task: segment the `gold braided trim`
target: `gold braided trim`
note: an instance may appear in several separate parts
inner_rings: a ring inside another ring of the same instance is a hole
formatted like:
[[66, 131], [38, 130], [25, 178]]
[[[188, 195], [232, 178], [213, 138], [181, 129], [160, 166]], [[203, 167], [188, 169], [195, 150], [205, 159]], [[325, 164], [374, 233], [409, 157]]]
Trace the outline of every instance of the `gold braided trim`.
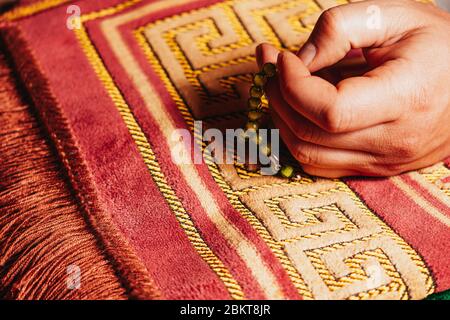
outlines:
[[126, 9], [136, 4], [141, 2], [143, 0], [127, 0], [113, 7], [111, 7], [103, 9], [82, 15], [81, 18], [81, 22], [83, 23], [92, 20], [101, 18], [117, 13]]
[[219, 39], [221, 35], [215, 23], [212, 19], [207, 19], [207, 26], [210, 34], [200, 37], [196, 39], [198, 47], [205, 55], [214, 55], [230, 51], [246, 46], [251, 45], [253, 42], [250, 36], [246, 30], [242, 26], [231, 7], [228, 5], [228, 2], [217, 4], [217, 7], [221, 8], [227, 17], [227, 20], [231, 25], [235, 33], [241, 37], [237, 42], [218, 48], [209, 48], [208, 43], [209, 42], [215, 39]]
[[374, 221], [382, 228], [384, 234], [388, 235], [391, 238], [406, 252], [419, 269], [421, 273], [425, 275], [427, 280], [427, 293], [432, 294], [435, 290], [435, 284], [431, 274], [422, 257], [402, 238], [396, 233], [383, 221], [376, 215], [370, 211], [367, 207], [361, 200], [350, 188], [344, 181], [336, 182], [353, 200], [356, 205]]
[[[366, 261], [370, 257], [375, 257], [383, 268], [384, 271], [390, 276], [392, 280], [389, 284], [348, 297], [349, 300], [360, 300], [372, 298], [383, 293], [396, 291], [401, 293], [401, 299], [406, 300], [411, 299], [407, 291], [407, 287], [400, 275], [393, 264], [385, 254], [381, 248], [358, 253], [354, 256], [344, 260], [344, 263], [349, 267], [351, 271], [348, 276], [338, 279], [334, 278], [320, 258], [324, 254], [339, 250], [352, 245], [363, 244], [369, 241], [373, 241], [383, 235], [383, 233], [377, 233], [356, 239], [350, 242], [336, 243], [325, 247], [304, 251], [331, 291], [332, 291], [358, 280], [366, 280], [367, 276], [360, 266], [362, 262]], [[434, 286], [433, 280], [430, 276], [427, 280], [427, 286]]]
[[[233, 86], [240, 82], [251, 82], [252, 74], [229, 77], [219, 80], [220, 83], [224, 84], [225, 92], [213, 97], [206, 95], [202, 85], [198, 80], [198, 76], [206, 71], [237, 64], [245, 62], [255, 62], [255, 56], [250, 56], [243, 58], [239, 58], [224, 62], [214, 64], [195, 70], [194, 70], [176, 41], [177, 34], [199, 28], [200, 26], [206, 27], [210, 30], [210, 34], [198, 37], [196, 42], [202, 52], [207, 55], [220, 54], [251, 45], [252, 41], [251, 37], [241, 24], [238, 17], [231, 6], [235, 1], [226, 1], [214, 5], [215, 8], [220, 8], [226, 15], [236, 35], [239, 35], [239, 40], [235, 43], [215, 48], [210, 49], [208, 45], [209, 41], [220, 38], [221, 35], [214, 21], [209, 18], [201, 20], [172, 29], [164, 33], [163, 37], [171, 51], [173, 53], [183, 70], [187, 80], [200, 95], [210, 101], [223, 101], [229, 98], [236, 98], [237, 96]], [[147, 25], [138, 29], [141, 31], [144, 29], [178, 18], [183, 15], [168, 17]], [[189, 11], [189, 13], [198, 13], [205, 12], [209, 7]]]
[[0, 15], [0, 20], [4, 20], [11, 21], [17, 20], [21, 18], [30, 16], [46, 10], [52, 8], [56, 7], [60, 5], [69, 1], [70, 0], [45, 0], [37, 2], [24, 6], [20, 6], [4, 13], [3, 15]]
[[337, 204], [332, 204], [319, 207], [311, 208], [306, 208], [298, 210], [303, 213], [306, 217], [305, 221], [301, 222], [297, 222], [291, 221], [281, 207], [281, 202], [287, 200], [303, 198], [301, 194], [293, 194], [280, 197], [264, 200], [264, 202], [278, 218], [281, 222], [284, 225], [288, 228], [299, 228], [307, 226], [312, 226], [322, 223], [317, 217], [318, 214], [325, 213], [333, 212], [339, 220], [345, 224], [345, 229], [349, 228], [349, 230], [356, 229], [355, 224], [344, 215], [340, 209]]
[[424, 176], [426, 180], [435, 185], [445, 194], [449, 197], [450, 197], [450, 189], [447, 184], [441, 183], [439, 183], [441, 179], [450, 176], [450, 170], [445, 164], [441, 164], [437, 169], [432, 171], [433, 172], [418, 172], [423, 176]]
[[[92, 43], [84, 27], [74, 30], [76, 36], [87, 57], [99, 79], [103, 84], [123, 119], [143, 158], [144, 162], [147, 166], [154, 180], [195, 249], [202, 258], [217, 275], [224, 284], [233, 299], [244, 299], [244, 294], [241, 287], [221, 261], [211, 250], [202, 238], [178, 197], [166, 180], [165, 176], [161, 170], [158, 162], [150, 144], [126, 102], [103, 63]], [[126, 6], [122, 6], [120, 10], [116, 8], [113, 10], [103, 11], [99, 14], [107, 15], [122, 10]], [[89, 13], [89, 19], [96, 18], [95, 13]], [[134, 3], [138, 1], [129, 1]]]
[[359, 266], [370, 258], [375, 258], [383, 268], [384, 272], [393, 280], [390, 283], [365, 292], [361, 292], [348, 298], [350, 300], [356, 300], [369, 299], [388, 292], [398, 292], [403, 300], [409, 299], [409, 296], [406, 285], [390, 260], [384, 253], [382, 249], [379, 248], [374, 250], [368, 250], [357, 254], [344, 260], [344, 262], [350, 269], [349, 275], [336, 279], [330, 272], [321, 259], [321, 254], [320, 250], [315, 250], [307, 251], [306, 254], [310, 260], [314, 263], [316, 269], [330, 290], [334, 291], [357, 281], [363, 281], [368, 279], [368, 276], [364, 270]]
[[302, 198], [302, 195], [298, 194], [288, 195], [281, 197], [274, 198], [269, 200], [264, 200], [264, 202], [270, 210], [274, 213], [284, 226], [288, 228], [297, 228], [316, 225], [322, 222], [316, 218], [317, 214], [324, 213], [334, 212], [335, 216], [345, 225], [339, 229], [322, 231], [295, 237], [279, 241], [284, 245], [297, 242], [301, 240], [319, 238], [325, 235], [346, 233], [357, 229], [357, 227], [349, 218], [345, 216], [337, 205], [338, 204], [333, 204], [315, 208], [308, 208], [299, 210], [308, 218], [303, 222], [294, 222], [290, 220], [280, 206], [280, 202], [285, 200]]
[[[312, 26], [307, 27], [303, 27], [300, 22], [300, 19], [310, 16], [315, 13], [319, 13], [322, 11], [315, 1], [286, 1], [280, 5], [273, 7], [266, 8], [262, 9], [254, 10], [255, 16], [254, 16], [257, 23], [263, 34], [268, 41], [268, 42], [277, 47], [282, 47], [282, 44], [270, 25], [267, 22], [265, 18], [266, 14], [271, 13], [287, 10], [296, 7], [299, 3], [303, 3], [308, 7], [300, 14], [294, 15], [288, 19], [289, 23], [296, 29], [303, 32], [308, 33], [312, 31]], [[299, 49], [298, 45], [297, 47], [287, 48], [288, 50], [295, 51]]]

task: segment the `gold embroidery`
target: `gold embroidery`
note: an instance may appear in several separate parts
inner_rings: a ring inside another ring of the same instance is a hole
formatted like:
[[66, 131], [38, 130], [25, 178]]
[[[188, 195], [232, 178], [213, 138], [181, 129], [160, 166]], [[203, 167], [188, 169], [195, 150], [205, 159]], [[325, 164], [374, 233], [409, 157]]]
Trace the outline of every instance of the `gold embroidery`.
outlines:
[[450, 177], [450, 170], [444, 163], [440, 163], [434, 166], [420, 170], [419, 169], [419, 173], [428, 181], [432, 184], [436, 186], [448, 197], [450, 197], [450, 182], [444, 182], [444, 178], [445, 179]]
[[20, 6], [7, 12], [0, 16], [0, 20], [4, 19], [10, 21], [17, 20], [21, 18], [30, 16], [32, 15], [63, 4], [69, 2], [69, 0], [45, 0], [37, 2], [24, 6]]

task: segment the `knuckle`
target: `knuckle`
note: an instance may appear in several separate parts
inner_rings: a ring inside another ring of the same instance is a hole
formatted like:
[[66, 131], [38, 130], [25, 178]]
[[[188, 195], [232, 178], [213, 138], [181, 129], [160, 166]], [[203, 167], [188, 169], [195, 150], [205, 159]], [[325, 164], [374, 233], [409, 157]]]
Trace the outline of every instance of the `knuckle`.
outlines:
[[334, 7], [324, 11], [320, 17], [318, 22], [320, 26], [322, 32], [325, 32], [329, 34], [339, 33], [339, 32], [343, 31], [342, 14], [341, 16], [340, 8], [338, 7]]
[[379, 154], [380, 156], [384, 156], [387, 153], [386, 148], [386, 144], [384, 140], [379, 137], [376, 137], [372, 138], [370, 137], [366, 139], [363, 138], [361, 141], [361, 146], [363, 146], [363, 151]]
[[319, 156], [316, 148], [310, 147], [298, 147], [296, 152], [295, 157], [300, 163], [308, 165], [315, 165], [319, 164]]
[[393, 160], [390, 156], [378, 156], [373, 158], [375, 159], [371, 162], [369, 171], [370, 175], [383, 177], [384, 176], [392, 176], [400, 174], [407, 171], [407, 162], [401, 161], [397, 161]]
[[405, 165], [401, 164], [392, 163], [390, 164], [386, 164], [381, 167], [377, 168], [377, 173], [381, 176], [393, 176], [398, 175], [406, 171], [406, 169]]
[[368, 154], [366, 159], [362, 162], [357, 164], [355, 167], [356, 171], [365, 176], [381, 177], [394, 175], [402, 171], [403, 167], [391, 165], [389, 163], [385, 157], [375, 154]]
[[377, 157], [373, 155], [369, 158], [364, 160], [355, 165], [355, 169], [359, 172], [364, 175], [373, 176], [377, 176], [381, 175], [380, 168], [383, 168], [380, 164], [380, 160], [376, 158]]
[[319, 143], [320, 143], [320, 135], [318, 134], [317, 133], [313, 126], [309, 125], [304, 125], [306, 126], [302, 126], [299, 130], [299, 137], [303, 140], [308, 142]]
[[374, 128], [374, 134], [362, 138], [362, 145], [365, 146], [364, 150], [378, 155], [382, 157], [391, 153], [391, 139], [392, 141], [391, 135], [392, 133], [390, 129], [387, 129], [382, 125]]
[[404, 160], [410, 160], [414, 159], [417, 155], [420, 149], [420, 137], [417, 135], [408, 135], [404, 137], [401, 140], [394, 148], [393, 156], [396, 158]]
[[331, 105], [324, 108], [323, 108], [321, 113], [320, 116], [322, 123], [323, 129], [331, 133], [340, 133], [344, 132], [346, 128], [345, 127], [343, 123], [343, 112], [341, 112], [340, 108], [335, 105]]

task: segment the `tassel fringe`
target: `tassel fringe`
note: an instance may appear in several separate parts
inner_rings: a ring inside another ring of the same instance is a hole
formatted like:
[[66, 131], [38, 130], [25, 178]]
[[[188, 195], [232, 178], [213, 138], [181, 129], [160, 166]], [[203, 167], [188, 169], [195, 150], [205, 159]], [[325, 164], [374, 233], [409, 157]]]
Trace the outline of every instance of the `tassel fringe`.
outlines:
[[[0, 56], [0, 172], [0, 297], [12, 299], [122, 299], [127, 298], [156, 299], [159, 295], [147, 271], [122, 236], [116, 229], [108, 215], [99, 203], [90, 175], [73, 140], [70, 129], [33, 56], [16, 27], [7, 26], [0, 29], [8, 51], [14, 53], [14, 67], [32, 101], [23, 101], [24, 92], [18, 92], [14, 77], [4, 56]], [[74, 271], [79, 271], [80, 279], [74, 277]]]

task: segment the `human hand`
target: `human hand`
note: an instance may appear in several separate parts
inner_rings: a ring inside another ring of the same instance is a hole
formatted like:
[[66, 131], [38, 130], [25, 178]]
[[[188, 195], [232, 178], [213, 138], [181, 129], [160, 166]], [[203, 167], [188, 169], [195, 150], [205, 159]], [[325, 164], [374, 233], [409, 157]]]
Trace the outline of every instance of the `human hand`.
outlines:
[[[257, 59], [260, 66], [267, 62], [276, 63], [279, 71], [277, 77], [268, 81], [265, 88], [272, 110], [272, 118], [283, 140], [295, 158], [302, 164], [304, 171], [310, 174], [333, 178], [358, 175], [389, 176], [431, 165], [450, 155], [450, 15], [432, 6], [418, 3], [408, 0], [383, 0], [358, 2], [329, 9], [321, 15], [309, 39], [296, 56], [289, 52], [281, 52], [271, 45], [263, 44], [257, 47]], [[343, 59], [350, 49], [363, 48], [364, 55], [371, 70], [361, 76], [344, 79], [335, 85], [311, 73], [332, 65]], [[381, 19], [380, 28], [367, 28], [367, 8], [374, 4], [380, 8]]]

